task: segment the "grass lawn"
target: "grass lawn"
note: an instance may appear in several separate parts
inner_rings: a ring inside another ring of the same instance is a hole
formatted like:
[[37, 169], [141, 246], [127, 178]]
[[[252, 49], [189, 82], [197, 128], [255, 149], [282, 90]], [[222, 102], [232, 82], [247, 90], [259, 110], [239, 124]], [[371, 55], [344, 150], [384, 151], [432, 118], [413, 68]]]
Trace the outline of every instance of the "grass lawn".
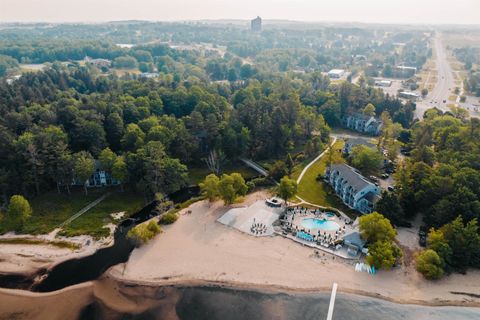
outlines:
[[[62, 234], [71, 236], [83, 234], [88, 234], [98, 237], [108, 234], [108, 230], [102, 227], [110, 221], [110, 213], [122, 211], [126, 211], [127, 215], [135, 212], [143, 207], [144, 203], [143, 196], [134, 193], [130, 191], [121, 192], [116, 188], [109, 189], [101, 188], [89, 189], [88, 195], [84, 195], [82, 188], [74, 188], [69, 196], [65, 193], [59, 194], [54, 190], [29, 200], [33, 211], [32, 216], [28, 219], [19, 233], [28, 234], [44, 234], [52, 231], [71, 216], [90, 203], [109, 191], [113, 193], [96, 206], [64, 228]], [[0, 233], [4, 233], [13, 229], [3, 220], [0, 224]]]
[[74, 236], [88, 234], [98, 238], [108, 236], [109, 232], [108, 228], [102, 227], [110, 222], [115, 223], [109, 214], [117, 212], [126, 211], [125, 216], [128, 216], [140, 210], [145, 204], [144, 197], [131, 191], [126, 191], [122, 192], [118, 191], [114, 191], [111, 195], [68, 225], [64, 227], [60, 234], [67, 236]]
[[[350, 216], [355, 216], [352, 210], [345, 206], [341, 200], [337, 197], [332, 189], [322, 181], [317, 181], [316, 179], [319, 174], [323, 175], [326, 169], [328, 158], [328, 154], [325, 154], [321, 159], [316, 162], [307, 170], [298, 186], [298, 190], [297, 195], [306, 201], [315, 204], [326, 207], [338, 208]], [[339, 139], [333, 146], [334, 154], [333, 158], [335, 162], [344, 162], [344, 161], [341, 155], [341, 150], [344, 144], [343, 140]], [[297, 178], [303, 168], [298, 170]]]
[[[255, 177], [259, 175], [256, 171], [239, 162], [237, 163], [229, 163], [220, 168], [223, 173], [230, 174], [234, 172], [240, 173], [245, 180]], [[211, 171], [204, 165], [200, 167], [195, 167], [189, 168], [189, 176], [191, 184], [196, 185], [204, 180], [207, 175], [211, 174]]]
[[79, 249], [81, 247], [77, 244], [71, 243], [72, 242], [60, 241], [48, 241], [32, 239], [24, 238], [14, 238], [12, 239], [0, 239], [0, 244], [14, 244], [23, 245], [21, 244], [30, 245], [51, 245], [55, 246], [59, 248], [67, 248], [73, 250]]
[[81, 209], [102, 195], [106, 191], [99, 189], [91, 190], [87, 196], [84, 194], [82, 189], [73, 188], [71, 195], [65, 193], [59, 194], [54, 190], [29, 200], [33, 211], [32, 215], [26, 222], [21, 231], [22, 233], [35, 234], [49, 233], [50, 232], [61, 223]]

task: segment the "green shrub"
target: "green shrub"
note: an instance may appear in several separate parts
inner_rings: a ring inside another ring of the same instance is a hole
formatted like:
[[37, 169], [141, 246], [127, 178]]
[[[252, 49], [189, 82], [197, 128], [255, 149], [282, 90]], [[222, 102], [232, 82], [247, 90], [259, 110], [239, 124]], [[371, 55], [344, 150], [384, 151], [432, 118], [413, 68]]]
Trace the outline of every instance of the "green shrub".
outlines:
[[425, 278], [430, 279], [438, 279], [442, 277], [444, 273], [442, 260], [435, 250], [428, 249], [421, 252], [416, 258], [416, 270], [423, 274]]
[[172, 224], [178, 219], [178, 215], [174, 212], [169, 212], [165, 214], [164, 214], [161, 218], [159, 222], [160, 224], [165, 225]]
[[274, 181], [273, 183], [272, 180], [266, 177], [259, 177], [251, 180], [249, 181], [252, 182], [255, 186], [260, 187], [266, 187], [274, 185]]
[[146, 243], [151, 239], [161, 232], [160, 226], [153, 220], [148, 223], [145, 223], [138, 225], [130, 230], [127, 235], [128, 238], [133, 240], [136, 244], [138, 246]]

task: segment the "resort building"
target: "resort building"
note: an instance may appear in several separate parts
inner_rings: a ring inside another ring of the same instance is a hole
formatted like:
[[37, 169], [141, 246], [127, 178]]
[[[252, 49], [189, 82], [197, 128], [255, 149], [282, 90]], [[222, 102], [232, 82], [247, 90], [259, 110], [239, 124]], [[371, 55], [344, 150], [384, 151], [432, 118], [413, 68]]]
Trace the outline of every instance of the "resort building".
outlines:
[[360, 113], [354, 113], [356, 114], [344, 115], [342, 118], [342, 125], [346, 128], [357, 131], [357, 132], [364, 133], [372, 135], [378, 135], [381, 133], [382, 125], [383, 125], [381, 121], [372, 116], [368, 116]]
[[326, 169], [325, 178], [345, 204], [352, 209], [356, 210], [364, 214], [372, 212], [374, 210], [375, 204], [378, 200], [380, 195], [380, 188], [366, 179], [355, 169], [345, 164], [335, 164]]
[[258, 15], [255, 19], [251, 20], [251, 31], [254, 32], [261, 32], [262, 30], [262, 20]]
[[348, 155], [352, 150], [355, 146], [363, 145], [367, 147], [372, 149], [376, 149], [376, 145], [370, 142], [365, 138], [350, 138], [345, 140], [344, 148], [342, 150], [343, 153]]
[[341, 69], [333, 69], [328, 72], [328, 77], [332, 79], [340, 79], [345, 74], [345, 70]]
[[360, 234], [357, 230], [352, 230], [352, 231], [344, 235], [343, 238], [344, 245], [347, 247], [347, 251], [350, 256], [355, 256], [364, 249], [366, 242], [362, 238]]

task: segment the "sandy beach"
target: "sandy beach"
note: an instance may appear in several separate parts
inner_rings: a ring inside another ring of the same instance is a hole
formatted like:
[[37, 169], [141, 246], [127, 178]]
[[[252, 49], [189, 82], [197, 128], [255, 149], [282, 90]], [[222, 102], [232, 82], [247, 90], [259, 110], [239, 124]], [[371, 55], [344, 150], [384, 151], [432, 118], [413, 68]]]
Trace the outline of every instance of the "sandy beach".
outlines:
[[[44, 241], [47, 243], [33, 244], [16, 244], [0, 243], [0, 273], [5, 274], [16, 274], [29, 275], [34, 274], [40, 270], [49, 269], [67, 260], [78, 258], [94, 254], [99, 249], [113, 245], [113, 236], [98, 240], [93, 239], [91, 236], [79, 236], [71, 238], [62, 237], [56, 238], [53, 234], [32, 236], [30, 235], [21, 235], [7, 234], [1, 236], [0, 239], [27, 239]], [[49, 244], [48, 241], [59, 240], [70, 242], [81, 246], [77, 249], [63, 248]], [[112, 228], [112, 235], [114, 229]]]
[[[413, 264], [408, 261], [401, 266], [389, 271], [381, 271], [374, 275], [354, 272], [354, 261], [346, 261], [328, 254], [316, 258], [311, 249], [279, 236], [256, 238], [216, 222], [219, 217], [229, 209], [219, 201], [211, 204], [202, 200], [182, 211], [179, 220], [174, 224], [163, 228], [164, 232], [146, 245], [133, 251], [128, 262], [111, 268], [108, 272], [107, 276], [129, 283], [160, 285], [222, 285], [243, 288], [253, 288], [305, 292], [316, 292], [329, 290], [334, 282], [338, 282], [340, 292], [356, 293], [381, 298], [400, 303], [407, 303], [431, 305], [449, 305], [480, 306], [479, 290], [480, 270], [471, 270], [467, 275], [453, 274], [439, 281], [427, 281], [415, 270]], [[244, 206], [269, 196], [264, 192], [258, 192], [248, 196], [243, 203], [236, 206]], [[191, 210], [191, 214], [185, 214], [186, 210]]]

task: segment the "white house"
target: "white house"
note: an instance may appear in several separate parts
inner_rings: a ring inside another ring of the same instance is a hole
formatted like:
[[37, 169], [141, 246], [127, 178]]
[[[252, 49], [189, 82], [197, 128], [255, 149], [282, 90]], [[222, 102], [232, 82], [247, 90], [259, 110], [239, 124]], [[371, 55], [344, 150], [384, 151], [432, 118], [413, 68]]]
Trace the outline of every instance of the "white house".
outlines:
[[341, 69], [333, 69], [328, 72], [328, 77], [332, 79], [339, 79], [345, 74], [345, 70]]
[[[95, 171], [89, 179], [87, 180], [86, 185], [88, 187], [101, 187], [119, 185], [121, 182], [117, 180], [112, 177], [111, 174], [105, 171], [101, 168], [100, 162], [96, 160], [95, 163]], [[72, 184], [73, 185], [83, 186], [84, 185], [83, 181], [81, 181], [75, 178]]]
[[347, 206], [364, 214], [372, 212], [375, 207], [375, 203], [379, 200], [380, 194], [380, 188], [366, 179], [355, 169], [345, 164], [335, 164], [326, 169], [325, 178], [337, 194]]
[[355, 130], [355, 131], [372, 135], [379, 135], [384, 124], [379, 120], [372, 116], [368, 116], [360, 113], [356, 113], [354, 114], [347, 114], [342, 117], [342, 122], [343, 126], [349, 129]]

